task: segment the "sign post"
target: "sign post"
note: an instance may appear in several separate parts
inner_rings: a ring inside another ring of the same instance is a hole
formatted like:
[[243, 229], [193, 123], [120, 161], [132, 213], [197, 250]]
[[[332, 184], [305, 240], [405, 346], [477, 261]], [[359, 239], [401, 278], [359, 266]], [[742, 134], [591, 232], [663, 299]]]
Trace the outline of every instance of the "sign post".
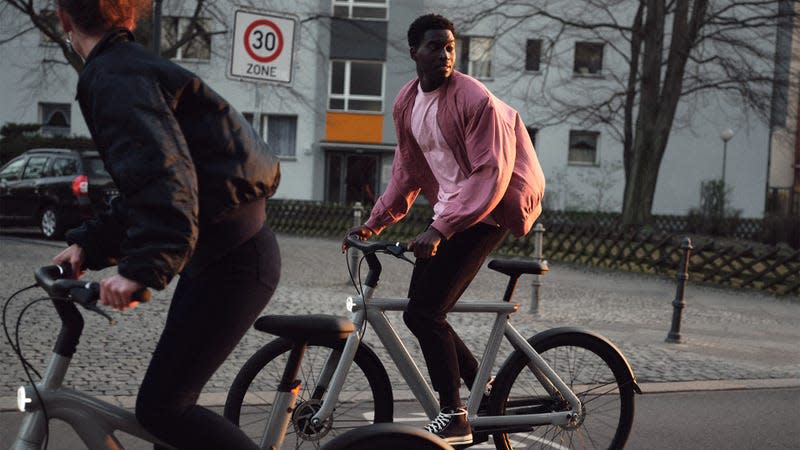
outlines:
[[231, 54], [230, 77], [244, 80], [290, 84], [292, 80], [293, 66], [294, 42], [296, 19], [269, 13], [265, 13], [237, 10], [235, 16], [233, 43]]

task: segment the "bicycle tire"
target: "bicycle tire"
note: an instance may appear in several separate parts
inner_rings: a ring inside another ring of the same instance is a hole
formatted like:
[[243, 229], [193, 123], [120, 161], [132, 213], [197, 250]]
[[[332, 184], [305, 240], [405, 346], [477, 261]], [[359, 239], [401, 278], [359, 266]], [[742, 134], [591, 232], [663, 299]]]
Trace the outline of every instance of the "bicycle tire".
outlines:
[[[496, 449], [509, 450], [515, 448], [560, 448], [581, 449], [586, 448], [619, 449], [623, 448], [630, 434], [634, 416], [634, 381], [630, 367], [616, 348], [599, 336], [573, 329], [547, 332], [529, 339], [530, 344], [574, 391], [583, 404], [583, 416], [579, 423], [570, 426], [542, 425], [508, 433], [501, 432], [492, 434]], [[489, 401], [488, 415], [500, 415], [531, 412], [548, 412], [567, 410], [569, 406], [551, 398], [527, 366], [528, 359], [521, 351], [517, 350], [511, 354], [498, 372]]]
[[[345, 341], [334, 343], [317, 343], [306, 348], [298, 376], [302, 386], [284, 442], [285, 448], [317, 448], [347, 430], [377, 422], [391, 422], [393, 417], [393, 399], [390, 382], [384, 367], [372, 350], [362, 344], [357, 351], [336, 406], [331, 418], [320, 427], [313, 427], [303, 419], [308, 418], [319, 409], [326, 393], [310, 393], [327, 357], [334, 350], [341, 351]], [[262, 347], [248, 359], [235, 378], [227, 397], [223, 415], [245, 431], [255, 442], [259, 442], [270, 416], [270, 402], [285, 367], [292, 343], [287, 339], [277, 338]]]
[[359, 450], [370, 449], [393, 450], [450, 450], [454, 448], [441, 438], [420, 428], [396, 423], [379, 423], [352, 430], [338, 436], [324, 446], [322, 450]]

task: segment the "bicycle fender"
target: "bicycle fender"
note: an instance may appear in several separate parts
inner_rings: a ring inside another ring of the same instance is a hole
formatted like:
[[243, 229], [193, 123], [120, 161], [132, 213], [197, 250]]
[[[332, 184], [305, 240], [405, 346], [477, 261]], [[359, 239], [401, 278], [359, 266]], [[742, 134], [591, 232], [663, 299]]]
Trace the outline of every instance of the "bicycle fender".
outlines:
[[387, 391], [393, 400], [393, 396], [391, 384], [389, 377], [384, 365], [381, 361], [377, 354], [370, 346], [363, 342], [361, 342], [357, 351], [363, 357], [370, 359], [380, 369], [381, 383], [383, 388]]
[[[616, 345], [604, 336], [591, 330], [580, 327], [568, 326], [566, 327], [557, 327], [540, 332], [527, 340], [535, 348], [537, 343], [558, 334], [581, 334], [600, 341], [612, 349], [615, 354], [624, 362], [631, 380], [635, 394], [643, 394], [639, 386], [632, 368], [629, 361]], [[515, 350], [508, 358], [509, 361], [519, 350]], [[505, 362], [501, 368], [505, 366]]]

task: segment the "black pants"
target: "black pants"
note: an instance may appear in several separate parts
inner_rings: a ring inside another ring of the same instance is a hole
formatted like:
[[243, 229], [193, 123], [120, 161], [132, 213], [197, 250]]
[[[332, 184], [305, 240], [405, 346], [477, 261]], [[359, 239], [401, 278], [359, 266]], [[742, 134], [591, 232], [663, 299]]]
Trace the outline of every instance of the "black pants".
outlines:
[[140, 423], [153, 434], [178, 449], [256, 449], [257, 445], [235, 426], [221, 416], [195, 404], [202, 388], [231, 352], [267, 304], [277, 286], [280, 272], [280, 253], [274, 234], [266, 225], [261, 231], [244, 243], [192, 276], [181, 276], [172, 299], [164, 330], [157, 345], [139, 392], [136, 407], [136, 416]]
[[440, 245], [435, 256], [428, 259], [417, 259], [409, 288], [409, 304], [403, 320], [418, 340], [429, 371], [433, 387], [439, 394], [442, 407], [461, 407], [459, 392], [461, 378], [471, 387], [477, 372], [477, 360], [446, 320], [446, 315], [466, 289], [481, 267], [486, 259], [505, 237], [507, 230], [483, 224], [479, 224], [456, 234]]

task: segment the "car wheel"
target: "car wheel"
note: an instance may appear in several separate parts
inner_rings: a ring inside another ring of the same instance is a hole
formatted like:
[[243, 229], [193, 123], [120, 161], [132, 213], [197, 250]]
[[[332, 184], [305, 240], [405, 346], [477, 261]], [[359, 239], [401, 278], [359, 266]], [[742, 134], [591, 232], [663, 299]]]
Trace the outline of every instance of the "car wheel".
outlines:
[[64, 231], [61, 220], [58, 214], [55, 206], [50, 205], [45, 207], [42, 212], [40, 218], [40, 226], [42, 234], [49, 239], [58, 239], [62, 237]]

